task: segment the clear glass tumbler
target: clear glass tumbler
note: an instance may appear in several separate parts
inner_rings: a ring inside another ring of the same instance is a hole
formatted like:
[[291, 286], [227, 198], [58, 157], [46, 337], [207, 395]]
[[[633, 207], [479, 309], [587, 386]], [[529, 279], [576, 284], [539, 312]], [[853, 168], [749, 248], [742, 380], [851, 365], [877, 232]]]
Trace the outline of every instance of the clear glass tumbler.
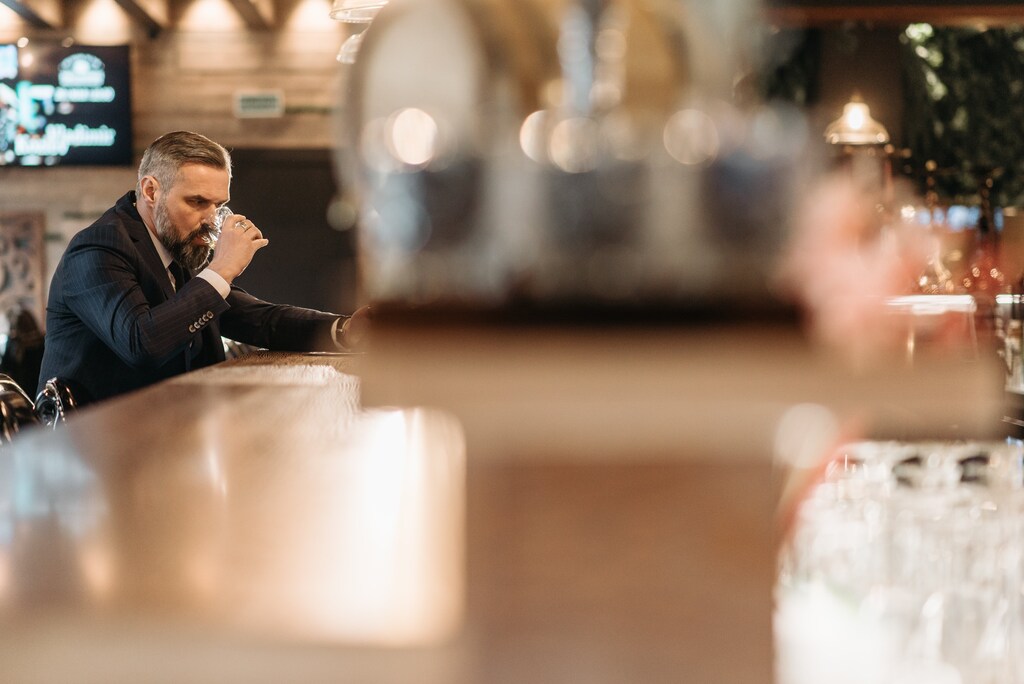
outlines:
[[216, 209], [209, 222], [210, 231], [207, 240], [211, 246], [216, 243], [221, 233], [223, 226], [225, 220], [234, 213], [228, 206], [224, 205]]

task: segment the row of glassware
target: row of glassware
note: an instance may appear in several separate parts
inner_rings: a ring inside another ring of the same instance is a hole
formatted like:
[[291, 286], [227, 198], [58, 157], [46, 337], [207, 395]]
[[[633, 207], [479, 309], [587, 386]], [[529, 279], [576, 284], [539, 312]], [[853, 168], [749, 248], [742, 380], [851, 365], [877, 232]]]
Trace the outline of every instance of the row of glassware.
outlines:
[[1024, 525], [1023, 448], [1020, 441], [1000, 442], [927, 443], [861, 442], [843, 447], [808, 494], [781, 550], [776, 592], [777, 681], [783, 684], [819, 682], [982, 684], [1008, 684], [1024, 681], [1024, 617], [1022, 555]]

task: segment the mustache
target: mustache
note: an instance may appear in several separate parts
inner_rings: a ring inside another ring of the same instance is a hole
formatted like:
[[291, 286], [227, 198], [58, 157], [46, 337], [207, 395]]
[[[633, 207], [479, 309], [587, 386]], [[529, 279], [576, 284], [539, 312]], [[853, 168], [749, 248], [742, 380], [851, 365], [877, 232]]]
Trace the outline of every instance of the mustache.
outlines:
[[203, 237], [204, 239], [208, 239], [215, 233], [213, 226], [210, 224], [205, 222], [200, 225], [200, 227], [188, 234], [182, 241], [184, 243], [189, 243], [199, 237]]

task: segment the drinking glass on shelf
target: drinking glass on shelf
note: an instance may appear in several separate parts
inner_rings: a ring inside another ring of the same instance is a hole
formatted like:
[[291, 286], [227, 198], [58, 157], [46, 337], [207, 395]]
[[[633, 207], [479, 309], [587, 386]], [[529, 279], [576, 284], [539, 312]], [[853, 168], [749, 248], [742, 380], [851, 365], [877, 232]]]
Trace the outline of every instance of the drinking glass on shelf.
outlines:
[[922, 294], [951, 294], [957, 291], [957, 284], [953, 279], [952, 273], [942, 262], [940, 257], [937, 253], [930, 256], [926, 264], [925, 269], [918, 281], [919, 289]]
[[329, 14], [332, 19], [347, 23], [368, 23], [372, 21], [381, 8], [387, 4], [388, 0], [334, 0], [332, 7]]
[[343, 64], [354, 64], [358, 53], [362, 43], [364, 32], [361, 30], [352, 35], [344, 41], [337, 56], [337, 61]]
[[931, 205], [921, 206], [908, 203], [900, 209], [900, 215], [904, 225], [922, 231], [923, 243], [927, 250], [927, 257], [916, 283], [918, 293], [932, 295], [965, 294], [967, 290], [954, 273], [946, 262], [947, 254], [950, 250], [949, 235], [955, 230], [947, 223], [947, 212], [944, 208]]
[[337, 56], [337, 60], [344, 64], [354, 64], [362, 42], [365, 28], [375, 17], [382, 7], [386, 5], [388, 0], [334, 0], [330, 14], [331, 18], [350, 25], [360, 25], [356, 30], [345, 40]]

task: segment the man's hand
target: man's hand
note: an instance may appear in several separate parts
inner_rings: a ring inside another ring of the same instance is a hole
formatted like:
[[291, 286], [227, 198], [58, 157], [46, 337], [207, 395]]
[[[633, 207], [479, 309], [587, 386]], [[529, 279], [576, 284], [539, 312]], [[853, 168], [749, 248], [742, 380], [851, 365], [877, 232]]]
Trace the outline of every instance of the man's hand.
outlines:
[[235, 214], [225, 219], [221, 234], [216, 244], [213, 258], [208, 267], [224, 278], [229, 284], [242, 273], [251, 261], [256, 251], [268, 245], [270, 240], [265, 239], [257, 226], [246, 219], [245, 215]]

